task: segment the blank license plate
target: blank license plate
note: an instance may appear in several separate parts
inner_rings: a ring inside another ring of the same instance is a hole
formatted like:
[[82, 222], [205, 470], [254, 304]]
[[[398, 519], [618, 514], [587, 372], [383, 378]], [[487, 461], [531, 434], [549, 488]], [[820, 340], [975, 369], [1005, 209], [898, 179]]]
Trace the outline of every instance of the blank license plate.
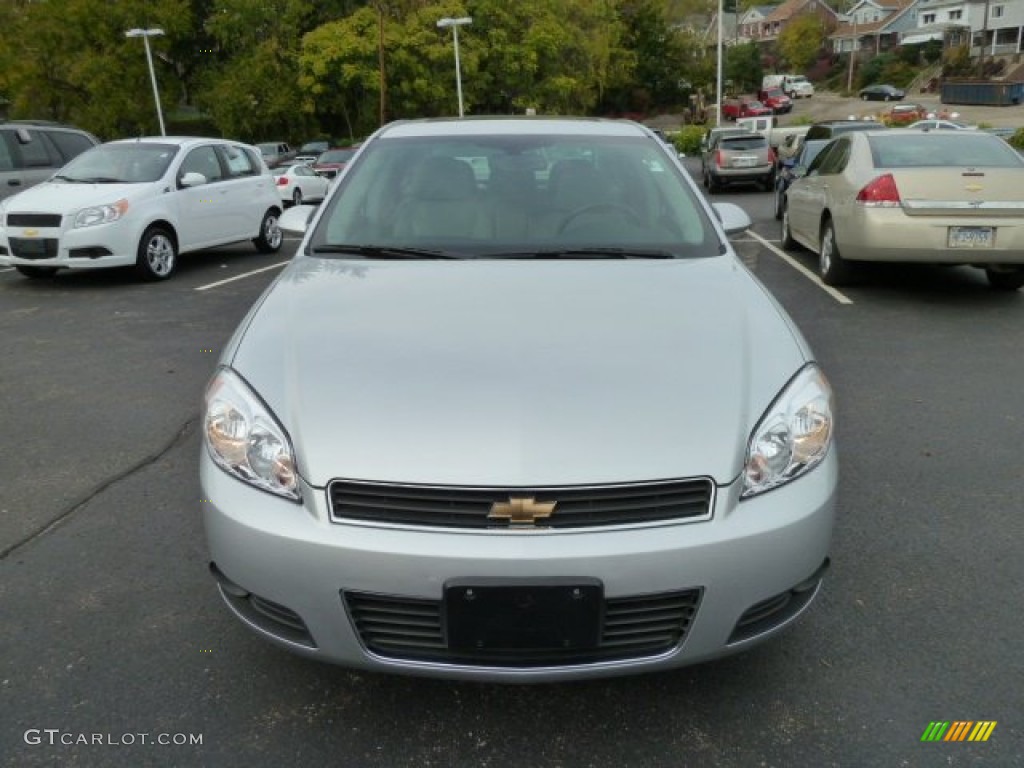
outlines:
[[949, 227], [948, 234], [948, 247], [965, 249], [992, 248], [994, 244], [995, 228], [991, 227]]
[[445, 612], [448, 643], [452, 649], [507, 649], [575, 649], [596, 647], [600, 640], [603, 600], [603, 584], [595, 579], [503, 580], [476, 579], [451, 581], [445, 584]]
[[733, 167], [750, 167], [755, 166], [758, 158], [751, 156], [743, 156], [741, 157], [737, 157], [733, 159]]

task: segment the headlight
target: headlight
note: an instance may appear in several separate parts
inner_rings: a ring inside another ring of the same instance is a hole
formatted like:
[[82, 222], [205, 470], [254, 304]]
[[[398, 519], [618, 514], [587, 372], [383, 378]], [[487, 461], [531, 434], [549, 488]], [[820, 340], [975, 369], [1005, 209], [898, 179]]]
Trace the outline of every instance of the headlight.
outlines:
[[746, 498], [781, 485], [807, 472], [825, 458], [832, 442], [834, 422], [831, 387], [824, 375], [816, 365], [807, 365], [790, 381], [764, 415], [752, 434], [747, 449], [741, 498]]
[[75, 218], [74, 227], [78, 228], [116, 221], [128, 211], [129, 203], [125, 198], [111, 204], [91, 207], [79, 211]]
[[261, 489], [295, 500], [300, 499], [294, 455], [288, 436], [269, 410], [241, 378], [229, 369], [221, 368], [215, 375], [206, 391], [203, 424], [204, 441], [214, 461], [227, 472], [244, 481]]

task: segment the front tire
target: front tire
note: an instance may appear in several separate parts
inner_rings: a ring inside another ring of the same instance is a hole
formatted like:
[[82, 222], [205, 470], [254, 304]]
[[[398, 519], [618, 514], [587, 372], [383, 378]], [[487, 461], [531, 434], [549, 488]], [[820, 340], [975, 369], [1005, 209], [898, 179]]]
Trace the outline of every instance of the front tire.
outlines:
[[59, 269], [55, 267], [44, 267], [32, 266], [16, 265], [15, 269], [24, 276], [31, 279], [44, 279], [53, 277]]
[[833, 222], [829, 220], [824, 225], [819, 252], [819, 274], [823, 283], [830, 286], [838, 286], [849, 282], [851, 271], [850, 265], [841, 256], [837, 247]]
[[177, 263], [177, 246], [173, 236], [165, 226], [155, 225], [147, 229], [140, 240], [135, 267], [140, 276], [144, 279], [150, 281], [158, 281], [168, 279], [176, 269]]
[[278, 212], [274, 209], [270, 209], [266, 213], [261, 224], [259, 236], [253, 240], [255, 247], [262, 253], [274, 253], [280, 249], [283, 239], [283, 235], [279, 226], [278, 219]]
[[783, 249], [787, 250], [795, 248], [799, 245], [791, 235], [788, 207], [784, 197], [781, 204], [781, 229], [780, 244]]
[[990, 287], [994, 289], [1008, 291], [1015, 291], [1024, 286], [1024, 268], [994, 267], [996, 268], [986, 268], [986, 274]]

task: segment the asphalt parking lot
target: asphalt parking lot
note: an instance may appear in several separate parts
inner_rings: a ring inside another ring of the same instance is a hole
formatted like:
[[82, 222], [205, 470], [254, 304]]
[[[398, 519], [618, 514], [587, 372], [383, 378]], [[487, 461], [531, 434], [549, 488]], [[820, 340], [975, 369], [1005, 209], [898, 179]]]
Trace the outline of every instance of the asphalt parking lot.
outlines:
[[[830, 573], [816, 605], [785, 635], [748, 653], [670, 674], [536, 687], [452, 683], [355, 673], [290, 656], [253, 636], [224, 609], [207, 572], [197, 475], [199, 401], [221, 347], [296, 246], [267, 257], [244, 245], [183, 257], [177, 276], [165, 283], [141, 284], [128, 272], [63, 273], [51, 281], [33, 281], [0, 269], [0, 447], [0, 740], [6, 765], [255, 766], [272, 765], [516, 767], [835, 766], [1007, 766], [1024, 764], [1020, 598], [1022, 521], [1019, 489], [1024, 477], [1019, 455], [1024, 416], [1016, 391], [1024, 375], [1024, 294], [989, 291], [981, 271], [880, 266], [843, 291], [827, 291], [814, 279], [811, 254], [780, 251], [770, 194], [750, 190], [715, 195], [746, 208], [756, 224], [737, 244], [749, 266], [791, 314], [814, 348], [837, 392], [841, 461], [840, 506]], [[985, 743], [921, 742], [933, 721], [996, 721]]]

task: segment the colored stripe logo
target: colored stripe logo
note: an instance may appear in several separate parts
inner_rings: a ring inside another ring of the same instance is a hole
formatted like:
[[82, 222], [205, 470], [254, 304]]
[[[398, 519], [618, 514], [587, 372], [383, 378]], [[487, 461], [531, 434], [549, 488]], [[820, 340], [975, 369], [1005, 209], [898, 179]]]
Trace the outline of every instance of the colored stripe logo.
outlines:
[[988, 741], [998, 721], [931, 721], [920, 738], [921, 742], [954, 741], [959, 742], [968, 741], [977, 742]]

